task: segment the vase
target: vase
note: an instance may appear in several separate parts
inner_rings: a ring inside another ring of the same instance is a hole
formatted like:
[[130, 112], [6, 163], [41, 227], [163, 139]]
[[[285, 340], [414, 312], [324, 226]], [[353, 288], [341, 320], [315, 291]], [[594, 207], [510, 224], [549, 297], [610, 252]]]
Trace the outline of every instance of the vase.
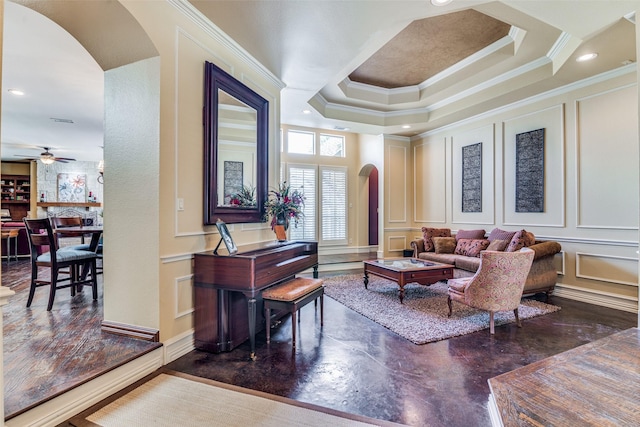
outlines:
[[278, 214], [276, 218], [276, 225], [278, 225], [283, 226], [285, 231], [288, 230], [289, 220], [288, 216], [286, 214], [282, 213], [280, 214]]
[[274, 231], [276, 234], [277, 240], [282, 242], [287, 240], [286, 232], [288, 228], [288, 217], [284, 214], [279, 214], [276, 218], [276, 223], [274, 227]]

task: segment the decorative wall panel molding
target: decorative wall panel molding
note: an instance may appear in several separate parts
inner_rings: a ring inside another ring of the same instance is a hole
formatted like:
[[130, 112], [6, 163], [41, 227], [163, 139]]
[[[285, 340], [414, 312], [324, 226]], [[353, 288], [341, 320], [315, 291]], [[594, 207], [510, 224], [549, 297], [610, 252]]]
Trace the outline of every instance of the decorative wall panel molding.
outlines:
[[638, 287], [638, 259], [627, 257], [576, 252], [576, 278], [581, 278]]
[[[503, 197], [503, 218], [502, 225], [507, 226], [540, 227], [566, 227], [566, 212], [565, 140], [566, 132], [564, 127], [566, 121], [564, 104], [559, 104], [503, 121], [503, 136], [502, 163], [504, 170], [502, 177]], [[544, 151], [543, 178], [538, 174], [538, 181], [542, 181], [543, 185], [531, 183], [530, 191], [538, 191], [538, 208], [542, 205], [542, 211], [531, 212], [531, 207], [522, 208], [522, 204], [517, 212], [517, 195], [520, 199], [528, 197], [527, 175], [523, 172], [519, 174], [516, 168], [517, 151], [516, 142], [517, 135], [530, 133], [532, 129], [536, 130], [544, 129]]]
[[388, 194], [387, 199], [389, 202], [387, 206], [387, 222], [391, 223], [398, 222], [407, 223], [407, 207], [408, 203], [407, 196], [407, 175], [405, 171], [409, 168], [408, 148], [404, 146], [389, 145], [387, 152], [387, 160], [386, 164], [389, 165], [389, 169], [396, 169], [395, 174], [392, 170], [387, 176], [388, 188], [387, 190]]
[[640, 181], [638, 134], [638, 103], [637, 86], [634, 84], [598, 93], [575, 100], [577, 137], [576, 144], [576, 218], [577, 228], [609, 229], [614, 230], [638, 230], [638, 220]]
[[416, 223], [435, 224], [442, 224], [446, 222], [447, 178], [446, 174], [447, 168], [446, 141], [444, 137], [440, 139], [434, 139], [415, 145], [413, 154], [414, 166], [414, 217]]
[[408, 249], [408, 246], [406, 242], [406, 237], [404, 236], [390, 236], [388, 239], [388, 248], [389, 252], [401, 252], [405, 249]]
[[194, 312], [192, 285], [193, 274], [185, 276], [176, 277], [174, 283], [175, 310], [174, 319], [177, 319], [190, 314]]

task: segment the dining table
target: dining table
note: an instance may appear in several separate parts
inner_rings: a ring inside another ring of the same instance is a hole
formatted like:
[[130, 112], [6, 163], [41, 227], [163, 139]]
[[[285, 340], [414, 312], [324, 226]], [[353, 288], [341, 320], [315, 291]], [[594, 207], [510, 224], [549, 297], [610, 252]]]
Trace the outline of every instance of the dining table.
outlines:
[[89, 251], [96, 252], [98, 248], [101, 236], [103, 232], [103, 226], [73, 226], [69, 227], [58, 228], [53, 231], [57, 234], [63, 235], [66, 237], [81, 237], [91, 235], [91, 240], [89, 244]]

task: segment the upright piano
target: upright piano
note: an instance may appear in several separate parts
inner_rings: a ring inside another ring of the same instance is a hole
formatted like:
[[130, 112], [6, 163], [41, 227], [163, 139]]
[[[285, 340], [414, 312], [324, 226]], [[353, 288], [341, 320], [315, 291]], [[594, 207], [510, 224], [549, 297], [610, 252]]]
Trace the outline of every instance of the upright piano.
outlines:
[[259, 244], [230, 256], [218, 255], [210, 251], [195, 254], [194, 279], [195, 304], [194, 323], [195, 347], [200, 350], [216, 353], [232, 350], [249, 338], [251, 349], [251, 358], [255, 358], [255, 334], [263, 328], [265, 323], [261, 293], [264, 289], [292, 278], [298, 273], [313, 267], [313, 277], [317, 277], [318, 256], [317, 251], [317, 242], [309, 241], [288, 241]]

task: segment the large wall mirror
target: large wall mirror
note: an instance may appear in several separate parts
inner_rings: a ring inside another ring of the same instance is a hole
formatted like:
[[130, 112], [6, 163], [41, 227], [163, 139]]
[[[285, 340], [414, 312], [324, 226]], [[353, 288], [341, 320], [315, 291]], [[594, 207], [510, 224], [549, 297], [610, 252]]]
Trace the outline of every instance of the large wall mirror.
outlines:
[[226, 223], [263, 222], [264, 204], [267, 196], [268, 180], [268, 101], [226, 72], [210, 62], [205, 62], [204, 123], [205, 160], [204, 187], [204, 225], [214, 225], [219, 218]]

